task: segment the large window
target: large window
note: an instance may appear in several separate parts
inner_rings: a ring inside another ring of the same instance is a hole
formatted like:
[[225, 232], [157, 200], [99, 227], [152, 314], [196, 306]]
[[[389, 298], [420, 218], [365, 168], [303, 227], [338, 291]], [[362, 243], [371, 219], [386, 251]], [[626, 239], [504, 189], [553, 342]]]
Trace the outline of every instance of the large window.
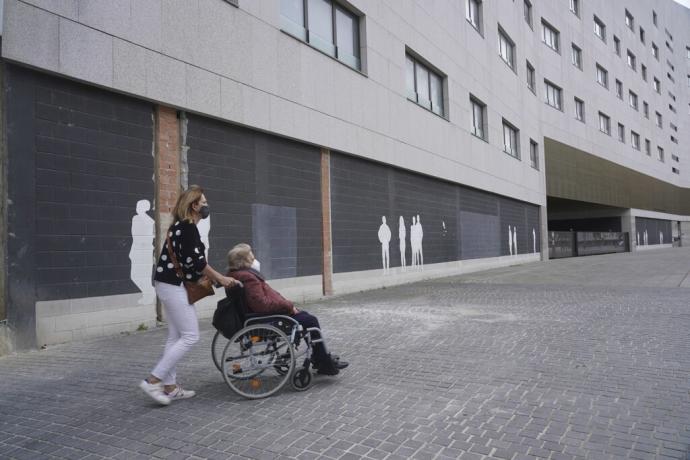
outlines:
[[648, 120], [649, 116], [649, 106], [647, 102], [645, 101], [643, 101], [643, 113], [646, 119], [647, 118]]
[[652, 53], [654, 57], [658, 60], [659, 60], [659, 50], [656, 44], [652, 43]]
[[542, 41], [549, 47], [558, 52], [559, 50], [559, 31], [549, 24], [546, 21], [542, 20]]
[[664, 162], [665, 161], [664, 150], [662, 147], [657, 147], [658, 154], [658, 158], [657, 158], [660, 162]]
[[610, 135], [611, 131], [610, 130], [610, 117], [603, 113], [604, 112], [599, 112], [599, 130], [604, 133], [608, 135]]
[[643, 64], [641, 64], [641, 75], [643, 80], [646, 81], [647, 81], [647, 67]]
[[623, 124], [619, 123], [618, 124], [618, 140], [623, 143], [625, 143], [625, 127]]
[[443, 87], [444, 77], [439, 73], [433, 70], [428, 66], [409, 54], [406, 54], [406, 78], [408, 98], [409, 99], [441, 116], [445, 116], [444, 107], [444, 96]]
[[645, 152], [647, 156], [651, 156], [651, 142], [649, 139], [645, 139]]
[[596, 76], [597, 82], [601, 85], [606, 88], [608, 88], [608, 74], [607, 70], [598, 64], [596, 66]]
[[660, 80], [655, 77], [653, 80], [653, 87], [656, 92], [660, 94], [661, 94], [661, 85]]
[[657, 127], [662, 128], [663, 128], [663, 118], [660, 112], [655, 112], [655, 122]]
[[622, 100], [623, 98], [623, 85], [621, 81], [617, 79], [615, 81], [615, 88], [616, 96], [620, 99]]
[[333, 0], [281, 0], [281, 14], [283, 30], [298, 38], [307, 42], [314, 47], [356, 69], [361, 69], [360, 48], [360, 33], [359, 29], [360, 17]]
[[606, 27], [605, 25], [598, 17], [594, 16], [594, 32], [602, 41], [606, 42]]
[[486, 123], [487, 118], [486, 113], [486, 105], [479, 100], [472, 96], [470, 96], [470, 100], [472, 113], [472, 122], [471, 131], [473, 135], [484, 140], [488, 140], [487, 136]]
[[531, 167], [537, 170], [539, 169], [539, 158], [538, 145], [534, 140], [530, 139], [530, 163]]
[[636, 71], [636, 57], [629, 49], [627, 52], [627, 61], [628, 65], [631, 69]]
[[534, 93], [536, 93], [535, 82], [535, 70], [533, 66], [531, 65], [529, 61], [527, 61], [526, 64], [526, 71], [527, 87]]
[[519, 151], [519, 133], [518, 129], [504, 119], [503, 122], [503, 131], [504, 151], [508, 154], [518, 159], [520, 158]]
[[575, 97], [574, 100], [575, 112], [575, 116], [576, 120], [583, 122], [585, 121], [585, 110], [584, 101]]
[[625, 12], [625, 23], [628, 28], [633, 31], [634, 31], [634, 18], [630, 12], [626, 9]]
[[569, 4], [569, 8], [572, 13], [579, 17], [580, 13], [580, 1], [578, 0], [570, 0]]
[[621, 46], [620, 39], [616, 36], [614, 34], [613, 38], [614, 42], [614, 51], [616, 55], [621, 56]]
[[632, 108], [639, 111], [639, 107], [638, 98], [637, 94], [632, 91], [629, 91], [629, 103]]
[[573, 43], [572, 45], [571, 60], [572, 64], [579, 69], [582, 69], [582, 52], [580, 48]]
[[503, 30], [499, 27], [498, 33], [499, 43], [499, 55], [503, 60], [511, 69], [515, 70], [514, 60], [515, 54], [515, 47], [514, 43]]
[[547, 80], [544, 80], [545, 86], [545, 100], [547, 104], [559, 110], [563, 109], [562, 108], [562, 90], [558, 87]]
[[482, 33], [482, 23], [481, 19], [482, 15], [482, 0], [466, 0], [466, 16], [467, 20], [478, 32]]

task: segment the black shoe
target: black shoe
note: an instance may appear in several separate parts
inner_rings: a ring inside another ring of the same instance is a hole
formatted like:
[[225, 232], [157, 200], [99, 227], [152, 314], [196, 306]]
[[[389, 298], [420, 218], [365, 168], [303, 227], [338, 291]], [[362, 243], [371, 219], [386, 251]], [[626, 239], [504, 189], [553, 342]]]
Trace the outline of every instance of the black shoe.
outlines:
[[314, 368], [318, 368], [317, 373], [323, 375], [337, 375], [341, 369], [348, 367], [349, 363], [345, 361], [341, 361], [339, 357], [334, 355], [329, 355], [329, 359], [323, 363], [315, 364]]
[[340, 370], [345, 368], [349, 366], [349, 362], [341, 360], [339, 356], [335, 355], [332, 355], [332, 360], [335, 365], [336, 368]]

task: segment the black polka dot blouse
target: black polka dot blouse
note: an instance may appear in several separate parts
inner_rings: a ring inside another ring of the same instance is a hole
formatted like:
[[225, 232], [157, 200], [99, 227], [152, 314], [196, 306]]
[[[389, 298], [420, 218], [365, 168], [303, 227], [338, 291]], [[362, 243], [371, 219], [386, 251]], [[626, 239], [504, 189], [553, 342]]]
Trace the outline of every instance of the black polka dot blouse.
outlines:
[[[168, 235], [179, 264], [183, 270], [184, 281], [197, 281], [202, 275], [202, 271], [206, 267], [207, 263], [205, 256], [205, 246], [202, 242], [196, 224], [183, 221], [175, 221], [168, 231]], [[154, 280], [180, 286], [183, 280], [179, 278], [171, 258], [167, 242], [163, 246], [157, 265]]]

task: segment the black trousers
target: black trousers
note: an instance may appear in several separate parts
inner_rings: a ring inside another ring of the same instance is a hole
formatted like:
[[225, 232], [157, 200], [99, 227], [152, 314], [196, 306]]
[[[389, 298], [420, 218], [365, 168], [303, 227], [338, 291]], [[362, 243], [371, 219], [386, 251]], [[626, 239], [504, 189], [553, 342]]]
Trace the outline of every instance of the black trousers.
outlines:
[[[320, 328], [320, 326], [317, 318], [305, 311], [301, 311], [292, 317], [302, 325], [305, 330], [308, 328], [315, 327]], [[329, 358], [325, 346], [323, 342], [320, 342], [313, 344], [313, 358], [316, 365], [326, 362]], [[312, 339], [317, 339], [322, 338], [318, 332], [312, 332], [311, 335]]]

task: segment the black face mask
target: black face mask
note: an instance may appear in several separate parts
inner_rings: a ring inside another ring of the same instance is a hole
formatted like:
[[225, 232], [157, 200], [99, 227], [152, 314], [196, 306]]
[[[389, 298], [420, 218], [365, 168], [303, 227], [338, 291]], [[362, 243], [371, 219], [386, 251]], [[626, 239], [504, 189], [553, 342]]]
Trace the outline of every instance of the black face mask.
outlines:
[[202, 219], [206, 219], [210, 214], [210, 209], [208, 205], [205, 205], [201, 207], [199, 211]]

